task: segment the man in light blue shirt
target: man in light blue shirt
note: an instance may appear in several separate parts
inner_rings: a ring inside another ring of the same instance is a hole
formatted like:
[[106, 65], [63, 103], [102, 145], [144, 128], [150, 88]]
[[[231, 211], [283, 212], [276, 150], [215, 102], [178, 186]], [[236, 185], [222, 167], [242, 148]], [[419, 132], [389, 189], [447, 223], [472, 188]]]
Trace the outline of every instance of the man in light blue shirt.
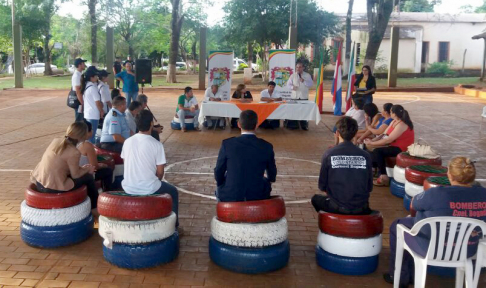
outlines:
[[113, 107], [107, 114], [104, 120], [102, 132], [100, 142], [101, 142], [100, 147], [103, 149], [111, 151], [118, 153], [121, 153], [123, 145], [126, 139], [130, 137], [130, 130], [125, 116], [126, 106], [126, 102], [125, 98], [121, 96], [116, 96], [113, 101]]

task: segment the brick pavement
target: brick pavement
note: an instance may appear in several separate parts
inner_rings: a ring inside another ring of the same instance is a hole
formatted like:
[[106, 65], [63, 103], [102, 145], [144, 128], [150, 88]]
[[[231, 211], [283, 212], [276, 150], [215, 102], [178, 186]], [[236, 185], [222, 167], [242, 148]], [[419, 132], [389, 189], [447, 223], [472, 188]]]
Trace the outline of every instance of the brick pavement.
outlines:
[[[341, 276], [321, 269], [315, 263], [314, 249], [318, 232], [316, 214], [309, 203], [287, 204], [291, 257], [288, 267], [269, 274], [249, 276], [228, 272], [211, 263], [208, 253], [209, 222], [215, 213], [215, 200], [180, 193], [180, 223], [186, 232], [180, 241], [180, 254], [176, 261], [156, 268], [134, 271], [117, 268], [107, 263], [102, 256], [102, 239], [97, 235], [78, 245], [57, 249], [38, 249], [27, 246], [19, 238], [19, 205], [29, 178], [29, 170], [33, 169], [53, 137], [61, 136], [73, 117], [73, 111], [65, 106], [66, 91], [19, 91], [11, 90], [0, 92], [0, 186], [2, 190], [0, 197], [0, 287], [217, 287], [392, 287], [382, 281], [381, 275], [387, 268], [389, 254], [388, 231], [384, 231], [384, 249], [380, 256], [380, 267], [374, 274], [360, 277]], [[388, 102], [400, 103], [412, 102], [404, 105], [410, 111], [418, 135], [439, 150], [447, 161], [452, 155], [463, 154], [478, 160], [478, 178], [486, 178], [486, 145], [479, 135], [480, 114], [484, 101], [457, 95], [432, 93], [427, 94], [379, 93], [374, 99], [378, 105]], [[169, 164], [174, 164], [166, 173], [166, 180], [186, 190], [210, 196], [214, 193], [215, 184], [210, 174], [214, 167], [219, 146], [223, 139], [238, 135], [238, 131], [209, 131], [185, 133], [170, 130], [170, 120], [174, 116], [177, 90], [147, 90], [149, 105], [160, 123], [166, 127], [161, 137], [165, 147]], [[309, 132], [280, 129], [273, 131], [258, 131], [259, 136], [273, 143], [276, 153], [279, 176], [274, 186], [274, 193], [284, 196], [286, 201], [309, 199], [317, 190], [318, 163], [323, 152], [333, 142], [330, 130], [337, 118], [326, 114], [318, 127], [311, 123]], [[394, 197], [384, 188], [373, 190], [370, 206], [383, 212], [386, 229], [395, 218], [407, 215], [400, 200]], [[429, 275], [427, 287], [453, 287], [454, 281]], [[324, 105], [330, 107], [329, 96]], [[201, 99], [202, 90], [195, 93]], [[486, 285], [486, 280], [483, 276], [482, 285]]]

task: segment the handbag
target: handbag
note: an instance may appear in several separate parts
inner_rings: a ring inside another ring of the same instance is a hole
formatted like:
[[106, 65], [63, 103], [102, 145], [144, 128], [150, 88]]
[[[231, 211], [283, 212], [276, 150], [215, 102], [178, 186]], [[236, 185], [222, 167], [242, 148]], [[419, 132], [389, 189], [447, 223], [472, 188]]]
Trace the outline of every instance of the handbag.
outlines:
[[80, 105], [80, 103], [77, 97], [76, 91], [73, 91], [72, 87], [68, 94], [67, 101], [67, 106], [74, 109], [78, 109], [78, 108]]
[[[407, 151], [411, 156], [424, 158], [429, 159], [435, 159], [440, 157], [440, 154], [439, 154], [429, 145], [426, 142], [419, 138], [419, 140], [415, 143], [409, 146]], [[426, 144], [421, 144], [420, 141], [421, 140]]]

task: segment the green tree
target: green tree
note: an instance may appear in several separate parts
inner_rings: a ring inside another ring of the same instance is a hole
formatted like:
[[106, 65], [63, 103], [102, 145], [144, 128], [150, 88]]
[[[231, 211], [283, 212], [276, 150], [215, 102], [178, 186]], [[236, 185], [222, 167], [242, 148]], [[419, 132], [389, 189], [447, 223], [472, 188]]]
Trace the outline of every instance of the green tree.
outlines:
[[434, 6], [441, 3], [443, 1], [441, 0], [405, 0], [400, 2], [400, 10], [403, 12], [434, 12]]

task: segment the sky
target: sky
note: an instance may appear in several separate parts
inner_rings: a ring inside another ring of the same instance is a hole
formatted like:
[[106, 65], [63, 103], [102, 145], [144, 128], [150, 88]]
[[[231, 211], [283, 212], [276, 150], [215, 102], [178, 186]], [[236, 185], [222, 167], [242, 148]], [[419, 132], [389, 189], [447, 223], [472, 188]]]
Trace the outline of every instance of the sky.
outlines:
[[[440, 13], [450, 13], [454, 14], [460, 11], [460, 7], [464, 5], [470, 5], [474, 7], [481, 6], [484, 0], [442, 0], [442, 4], [436, 5], [435, 12]], [[76, 15], [72, 15], [76, 18], [82, 18], [82, 14], [87, 12], [87, 6], [81, 4], [82, 0], [71, 0], [73, 1], [61, 4], [59, 14], [63, 15], [72, 14], [72, 11], [81, 12]], [[323, 9], [331, 12], [340, 13], [347, 13], [348, 1], [344, 0], [315, 0]], [[226, 1], [239, 1], [237, 0], [213, 0], [214, 4], [211, 9], [211, 13], [208, 13], [208, 25], [212, 26], [221, 20], [224, 15], [222, 8]], [[353, 13], [366, 13], [366, 0], [354, 0]]]

